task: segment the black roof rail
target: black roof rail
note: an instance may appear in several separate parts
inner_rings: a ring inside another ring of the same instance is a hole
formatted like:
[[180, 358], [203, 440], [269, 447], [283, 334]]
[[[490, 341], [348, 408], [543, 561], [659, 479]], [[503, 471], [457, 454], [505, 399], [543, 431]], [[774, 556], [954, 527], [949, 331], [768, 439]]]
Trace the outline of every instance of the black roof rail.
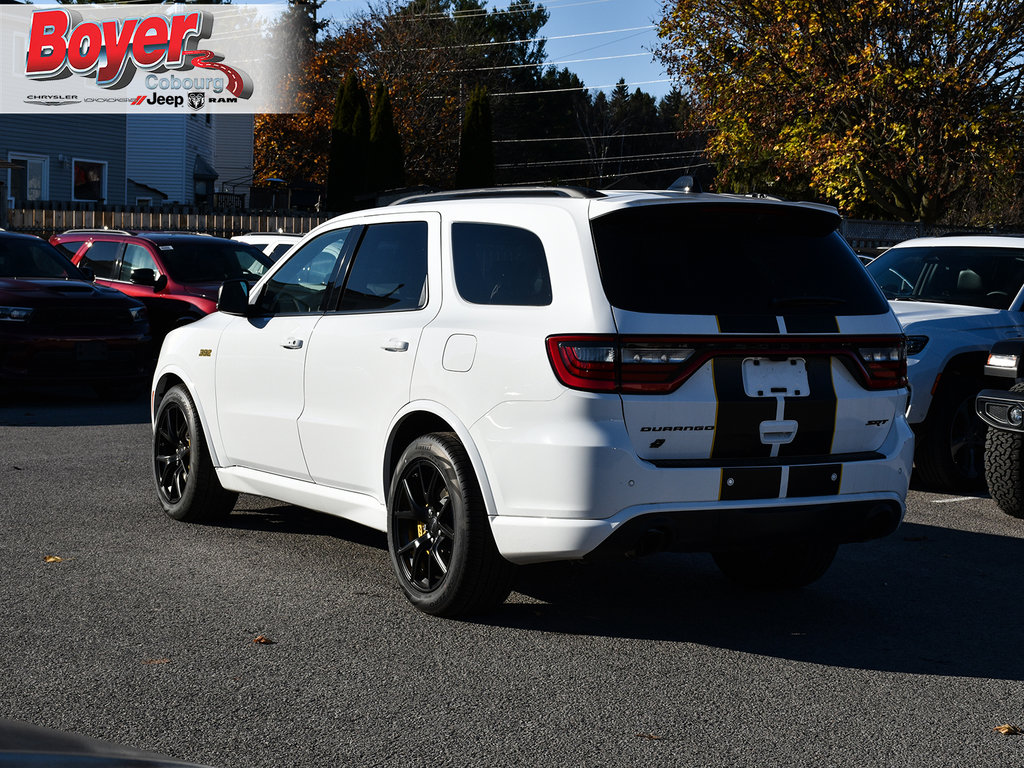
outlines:
[[477, 199], [523, 198], [532, 197], [550, 197], [588, 199], [606, 197], [604, 193], [590, 188], [567, 186], [512, 186], [502, 187], [467, 189], [418, 194], [402, 198], [391, 203], [392, 206], [422, 202]]

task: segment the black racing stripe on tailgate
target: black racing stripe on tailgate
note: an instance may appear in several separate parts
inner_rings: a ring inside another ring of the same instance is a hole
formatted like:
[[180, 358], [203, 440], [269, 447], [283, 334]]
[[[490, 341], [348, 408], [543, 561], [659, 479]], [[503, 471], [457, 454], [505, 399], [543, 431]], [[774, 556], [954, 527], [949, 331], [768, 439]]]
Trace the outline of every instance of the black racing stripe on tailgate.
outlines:
[[757, 467], [749, 468], [722, 469], [719, 499], [724, 501], [737, 500], [779, 498], [781, 490], [782, 467]]
[[777, 317], [769, 315], [720, 315], [716, 317], [720, 333], [769, 334], [776, 334], [780, 332]]
[[784, 321], [787, 333], [802, 334], [829, 333], [839, 333], [837, 317], [829, 315], [783, 315]]
[[760, 441], [760, 422], [774, 419], [776, 415], [776, 398], [749, 398], [744, 391], [742, 373], [742, 358], [724, 357], [713, 360], [713, 376], [717, 405], [714, 438], [711, 457], [715, 459], [746, 457], [768, 457], [772, 448]]
[[801, 497], [839, 495], [842, 472], [842, 464], [829, 464], [831, 465], [795, 466], [790, 468], [787, 492], [787, 497]]
[[836, 397], [833, 383], [830, 357], [822, 356], [804, 358], [810, 392], [808, 396], [785, 398], [784, 419], [794, 420], [798, 423], [797, 433], [793, 441], [779, 447], [779, 456], [800, 455], [828, 455], [832, 449], [836, 418]]

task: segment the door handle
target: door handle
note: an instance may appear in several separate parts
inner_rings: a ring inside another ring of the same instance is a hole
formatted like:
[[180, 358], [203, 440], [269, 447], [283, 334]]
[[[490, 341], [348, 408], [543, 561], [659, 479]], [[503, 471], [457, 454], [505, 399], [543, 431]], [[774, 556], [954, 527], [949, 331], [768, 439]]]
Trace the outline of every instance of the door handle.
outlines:
[[287, 349], [301, 349], [303, 345], [303, 339], [294, 338], [288, 338], [281, 346]]
[[409, 350], [409, 342], [407, 341], [396, 339], [389, 339], [381, 348], [387, 351], [398, 352], [403, 352]]

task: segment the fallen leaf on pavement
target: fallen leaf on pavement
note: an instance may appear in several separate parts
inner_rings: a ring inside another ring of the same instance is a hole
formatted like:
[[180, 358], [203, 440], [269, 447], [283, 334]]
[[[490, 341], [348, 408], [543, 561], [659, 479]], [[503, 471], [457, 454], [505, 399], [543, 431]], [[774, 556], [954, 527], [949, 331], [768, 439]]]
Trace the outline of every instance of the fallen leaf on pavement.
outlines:
[[265, 644], [274, 644], [274, 641], [267, 637], [262, 634], [258, 636], [253, 640], [254, 643]]
[[56, 563], [63, 562], [63, 558], [57, 556], [49, 555], [44, 557], [44, 561], [47, 563]]
[[1024, 731], [1015, 725], [1009, 724], [1004, 724], [993, 728], [993, 730], [1005, 735], [1024, 735]]
[[143, 664], [150, 665], [165, 664], [170, 662], [170, 659], [166, 658], [160, 658], [156, 659], [143, 660]]

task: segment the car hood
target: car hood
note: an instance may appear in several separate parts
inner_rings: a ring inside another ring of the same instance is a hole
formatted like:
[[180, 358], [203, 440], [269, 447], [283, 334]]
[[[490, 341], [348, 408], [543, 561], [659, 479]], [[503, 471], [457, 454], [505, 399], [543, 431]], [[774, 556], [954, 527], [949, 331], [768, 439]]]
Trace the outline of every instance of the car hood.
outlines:
[[135, 302], [116, 290], [79, 280], [70, 280], [47, 278], [22, 278], [16, 279], [0, 278], [0, 303], [15, 305], [25, 304], [32, 306], [53, 301], [64, 301], [68, 299], [89, 300], [104, 300], [123, 304], [126, 300], [133, 304]]
[[943, 303], [894, 300], [890, 302], [894, 312], [905, 330], [909, 332], [925, 326], [929, 327], [968, 330], [974, 328], [986, 328], [1013, 324], [1007, 310]]

